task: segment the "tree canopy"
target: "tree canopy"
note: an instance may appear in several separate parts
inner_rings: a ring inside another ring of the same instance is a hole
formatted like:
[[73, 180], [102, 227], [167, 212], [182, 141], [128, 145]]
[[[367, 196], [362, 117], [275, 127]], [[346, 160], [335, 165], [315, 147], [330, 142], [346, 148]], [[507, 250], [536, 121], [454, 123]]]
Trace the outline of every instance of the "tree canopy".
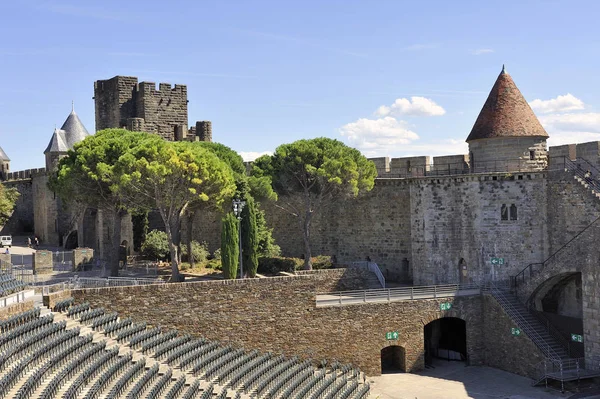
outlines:
[[232, 198], [235, 191], [235, 186], [232, 168], [215, 154], [207, 149], [189, 142], [169, 142], [162, 140], [147, 140], [137, 146], [124, 157], [120, 158], [119, 169], [130, 172], [126, 185], [144, 198], [150, 199], [149, 206], [158, 210], [164, 222], [171, 253], [172, 279], [176, 281], [182, 280], [179, 272], [180, 256], [179, 247], [181, 242], [180, 231], [182, 218], [190, 205], [198, 202], [211, 203], [217, 206]]
[[278, 207], [286, 211], [297, 218], [303, 234], [305, 253], [305, 268], [311, 269], [310, 227], [313, 216], [326, 200], [353, 198], [373, 188], [376, 175], [375, 165], [354, 148], [349, 147], [337, 140], [326, 138], [300, 140], [279, 146], [272, 156], [265, 155], [257, 159], [253, 164], [252, 175], [258, 178], [265, 177], [271, 178], [274, 190], [279, 196]]
[[18, 191], [13, 188], [8, 188], [1, 184], [0, 185], [0, 226], [5, 224], [4, 223], [8, 220], [12, 213], [19, 195]]
[[121, 243], [121, 218], [130, 210], [143, 206], [144, 202], [133, 192], [127, 188], [126, 184], [131, 178], [123, 169], [119, 169], [119, 161], [144, 141], [151, 140], [161, 140], [156, 135], [154, 139], [145, 133], [133, 132], [123, 129], [106, 129], [88, 137], [79, 143], [64, 157], [59, 161], [57, 174], [50, 179], [50, 187], [59, 194], [62, 200], [80, 209], [91, 207], [101, 210], [110, 218], [109, 228], [110, 248], [106, 253], [107, 257], [106, 261], [112, 276], [118, 275], [118, 261], [119, 247]]

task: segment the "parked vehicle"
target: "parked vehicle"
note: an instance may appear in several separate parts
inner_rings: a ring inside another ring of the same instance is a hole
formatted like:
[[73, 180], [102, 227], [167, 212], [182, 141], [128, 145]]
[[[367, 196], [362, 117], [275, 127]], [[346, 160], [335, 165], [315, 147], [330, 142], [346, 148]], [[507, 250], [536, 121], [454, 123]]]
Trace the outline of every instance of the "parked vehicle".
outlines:
[[12, 247], [12, 236], [8, 235], [10, 236], [0, 236], [0, 247]]

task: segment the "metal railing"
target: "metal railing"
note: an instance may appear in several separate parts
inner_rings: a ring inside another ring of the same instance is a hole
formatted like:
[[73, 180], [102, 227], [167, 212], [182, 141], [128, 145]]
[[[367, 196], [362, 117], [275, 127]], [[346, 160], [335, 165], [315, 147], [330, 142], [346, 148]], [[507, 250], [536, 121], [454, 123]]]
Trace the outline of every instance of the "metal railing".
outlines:
[[583, 358], [584, 354], [583, 347], [572, 344], [570, 340], [566, 337], [564, 333], [557, 329], [552, 322], [544, 313], [531, 308], [530, 307], [529, 311], [545, 328], [546, 332], [553, 338], [557, 340], [566, 350], [570, 358]]
[[493, 282], [489, 282], [487, 287], [487, 289], [492, 295], [517, 326], [524, 331], [530, 339], [540, 350], [547, 359], [560, 360], [561, 356], [552, 348], [550, 343], [545, 340], [525, 318], [519, 309], [516, 308], [508, 297], [508, 292], [497, 287]]
[[382, 288], [385, 288], [386, 286], [385, 278], [382, 273], [377, 263], [368, 261], [354, 261], [356, 262], [351, 262], [351, 266], [365, 268], [375, 274]]
[[480, 161], [470, 164], [466, 162], [444, 163], [436, 164], [432, 163], [428, 164], [413, 165], [409, 164], [405, 161], [400, 165], [396, 166], [393, 159], [390, 166], [386, 168], [377, 167], [377, 178], [383, 179], [388, 178], [402, 178], [425, 177], [447, 176], [471, 174], [486, 173], [508, 173], [533, 172], [546, 170], [548, 166], [541, 166], [539, 161], [527, 159], [508, 159], [510, 160], [486, 161]]
[[450, 284], [448, 285], [420, 286], [369, 290], [347, 291], [324, 293], [318, 293], [316, 297], [317, 306], [333, 306], [347, 304], [374, 302], [391, 302], [408, 300], [444, 298], [450, 297], [472, 295], [477, 295], [481, 293], [481, 287], [474, 284], [470, 285]]
[[106, 278], [80, 277], [76, 276], [72, 279], [70, 288], [76, 289], [79, 288], [96, 288], [105, 287], [128, 286], [151, 285], [167, 283], [161, 279], [135, 278], [110, 277]]
[[556, 360], [552, 359], [545, 359], [537, 364], [534, 371], [533, 385], [537, 385], [544, 380], [548, 386], [548, 379], [556, 380], [561, 382], [561, 391], [564, 392], [564, 382], [568, 381], [577, 380], [584, 378], [592, 378], [600, 375], [600, 358], [596, 357], [582, 358]]

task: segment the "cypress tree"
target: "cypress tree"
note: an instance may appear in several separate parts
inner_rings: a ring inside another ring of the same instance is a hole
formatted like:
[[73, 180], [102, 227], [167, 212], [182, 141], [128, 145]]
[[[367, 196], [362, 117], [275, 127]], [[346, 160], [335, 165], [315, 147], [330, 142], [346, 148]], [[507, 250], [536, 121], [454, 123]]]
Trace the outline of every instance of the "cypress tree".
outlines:
[[238, 220], [232, 212], [226, 214], [222, 221], [221, 248], [221, 261], [224, 278], [229, 279], [236, 279], [237, 274], [239, 259], [238, 223]]
[[246, 204], [242, 212], [242, 219], [241, 223], [242, 229], [242, 244], [243, 252], [242, 252], [244, 272], [251, 277], [255, 277], [258, 266], [258, 251], [259, 237], [256, 216], [257, 210], [255, 200], [248, 195], [246, 199]]

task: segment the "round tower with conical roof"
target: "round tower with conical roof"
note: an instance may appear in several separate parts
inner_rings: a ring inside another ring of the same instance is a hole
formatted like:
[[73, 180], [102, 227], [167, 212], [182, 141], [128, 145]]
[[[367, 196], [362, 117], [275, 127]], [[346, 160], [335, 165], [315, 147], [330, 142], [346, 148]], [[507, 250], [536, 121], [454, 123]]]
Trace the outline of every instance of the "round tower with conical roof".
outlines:
[[48, 145], [44, 152], [46, 159], [46, 171], [53, 171], [57, 166], [59, 159], [67, 154], [68, 151], [73, 149], [75, 144], [85, 139], [89, 134], [87, 130], [75, 112], [73, 106], [71, 112], [63, 124], [60, 129], [55, 129]]
[[502, 70], [490, 92], [488, 97], [466, 141], [469, 146], [469, 159], [472, 172], [498, 172], [533, 171], [546, 169], [547, 163], [547, 146], [546, 141], [549, 136], [539, 121], [512, 79], [503, 66]]

